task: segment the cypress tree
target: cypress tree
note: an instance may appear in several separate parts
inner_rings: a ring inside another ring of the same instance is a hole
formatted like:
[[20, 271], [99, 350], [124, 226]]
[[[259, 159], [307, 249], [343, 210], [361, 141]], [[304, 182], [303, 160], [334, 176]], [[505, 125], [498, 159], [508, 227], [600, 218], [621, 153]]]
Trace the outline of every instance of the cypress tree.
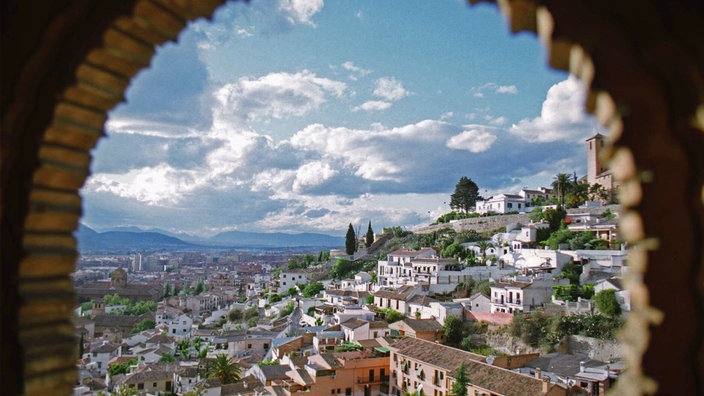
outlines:
[[373, 244], [374, 240], [374, 234], [371, 225], [371, 221], [369, 221], [368, 228], [366, 235], [365, 243], [367, 248], [371, 246]]
[[353, 255], [356, 250], [356, 237], [355, 232], [351, 223], [350, 222], [346, 236], [345, 246], [346, 248], [346, 253], [349, 255]]

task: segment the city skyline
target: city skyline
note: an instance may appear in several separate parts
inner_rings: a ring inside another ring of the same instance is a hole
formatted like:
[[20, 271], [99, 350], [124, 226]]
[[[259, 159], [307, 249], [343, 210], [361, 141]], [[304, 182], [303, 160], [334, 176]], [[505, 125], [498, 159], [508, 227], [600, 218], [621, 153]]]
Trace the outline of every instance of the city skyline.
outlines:
[[98, 230], [121, 226], [134, 226], [207, 236], [229, 230], [261, 232], [316, 232], [342, 236], [348, 223], [381, 227], [425, 225], [449, 210], [447, 202], [460, 176], [471, 177], [484, 195], [549, 185], [556, 173], [586, 174], [583, 140], [600, 130], [595, 121], [583, 112], [584, 88], [576, 78], [546, 68], [545, 51], [532, 34], [511, 35], [504, 19], [493, 7], [470, 7], [458, 0], [431, 3], [414, 1], [397, 8], [389, 2], [272, 1], [228, 4], [217, 12], [213, 21], [197, 21], [182, 33], [178, 43], [159, 48], [151, 66], [134, 79], [127, 93], [127, 102], [113, 111], [106, 127], [107, 135], [95, 149], [92, 174], [83, 190], [85, 224]]

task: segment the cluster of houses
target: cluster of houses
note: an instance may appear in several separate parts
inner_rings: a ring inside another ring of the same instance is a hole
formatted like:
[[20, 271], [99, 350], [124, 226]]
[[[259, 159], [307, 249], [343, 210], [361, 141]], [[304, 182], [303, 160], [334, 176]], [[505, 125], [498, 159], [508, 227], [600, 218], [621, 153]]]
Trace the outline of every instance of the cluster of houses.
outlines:
[[[553, 308], [565, 314], [594, 310], [590, 304], [576, 305], [554, 300], [552, 287], [566, 282], [558, 276], [566, 263], [578, 263], [583, 267], [582, 282], [596, 282], [598, 289], [615, 289], [625, 311], [629, 310], [628, 293], [622, 290], [619, 280], [626, 268], [625, 251], [513, 249], [514, 244], [486, 244], [477, 254], [487, 256], [486, 265], [464, 268], [455, 260], [441, 259], [433, 248], [395, 250], [377, 264], [377, 283], [368, 272], [360, 272], [352, 278], [332, 283], [315, 298], [289, 297], [271, 304], [263, 299], [251, 299], [245, 304], [234, 302], [224, 284], [195, 296], [173, 296], [159, 302], [157, 312], [127, 319], [122, 315], [109, 315], [100, 299], [94, 300], [92, 318], [76, 317], [73, 323], [83, 342], [84, 352], [78, 362], [80, 374], [74, 395], [92, 395], [108, 391], [155, 395], [159, 394], [248, 395], [293, 395], [300, 392], [321, 395], [402, 395], [406, 393], [449, 395], [459, 365], [463, 363], [468, 373], [470, 394], [565, 395], [577, 388], [594, 395], [604, 394], [624, 366], [617, 361], [601, 361], [567, 353], [483, 356], [446, 346], [444, 322], [450, 317], [487, 322], [497, 326], [508, 324], [515, 313]], [[225, 353], [242, 370], [240, 380], [227, 385], [207, 375], [207, 362]], [[494, 279], [489, 297], [480, 293], [450, 301], [436, 297], [469, 279]], [[260, 318], [255, 326], [227, 325], [217, 328], [207, 325], [223, 321], [230, 309], [256, 309]], [[283, 270], [275, 289], [283, 294], [292, 287], [310, 283], [306, 270]], [[404, 319], [388, 324], [379, 313], [379, 308], [400, 312]], [[154, 319], [155, 328], [132, 333], [132, 329], [143, 319]], [[107, 368], [115, 364], [129, 364], [127, 372], [111, 375]], [[281, 315], [284, 306], [294, 303], [295, 311]]]

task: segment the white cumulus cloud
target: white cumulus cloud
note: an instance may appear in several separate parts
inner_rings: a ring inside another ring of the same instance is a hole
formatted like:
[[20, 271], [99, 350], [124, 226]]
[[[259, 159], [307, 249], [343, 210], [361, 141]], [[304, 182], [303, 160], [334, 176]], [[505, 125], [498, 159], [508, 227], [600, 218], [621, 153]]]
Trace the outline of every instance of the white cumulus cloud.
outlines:
[[567, 79], [552, 86], [548, 91], [539, 116], [531, 119], [523, 119], [510, 127], [509, 132], [523, 139], [533, 142], [578, 141], [587, 137], [592, 134], [597, 125], [596, 121], [584, 112], [584, 105], [586, 93], [584, 84], [574, 76], [570, 75]]
[[315, 25], [311, 19], [314, 15], [321, 11], [324, 5], [324, 0], [279, 0], [279, 9], [284, 12], [291, 23], [300, 23], [315, 26]]
[[376, 96], [385, 99], [389, 101], [394, 101], [399, 100], [412, 94], [404, 88], [402, 83], [393, 77], [383, 77], [376, 80], [375, 87], [373, 93]]
[[466, 150], [473, 153], [480, 153], [489, 150], [493, 144], [497, 140], [497, 136], [492, 132], [492, 128], [480, 125], [471, 125], [465, 126], [465, 130], [461, 133], [452, 137], [447, 141], [446, 146], [453, 149], [460, 150]]
[[381, 101], [368, 101], [359, 106], [356, 106], [352, 108], [353, 111], [357, 111], [361, 110], [368, 111], [378, 111], [387, 109], [393, 105], [389, 102]]
[[351, 61], [346, 61], [341, 65], [343, 69], [350, 71], [352, 74], [348, 77], [355, 82], [359, 77], [363, 77], [371, 73], [371, 70], [367, 70], [357, 66]]
[[508, 86], [500, 86], [496, 88], [495, 93], [500, 94], [509, 94], [514, 95], [518, 93], [518, 89], [515, 85], [512, 85]]
[[320, 77], [306, 69], [296, 73], [289, 73], [283, 72], [271, 73], [256, 79], [244, 77], [233, 83], [227, 84], [216, 91], [214, 95], [220, 106], [216, 111], [215, 117], [222, 116], [230, 120], [253, 120], [271, 117], [280, 119], [289, 116], [301, 116], [310, 111], [316, 109], [327, 100], [329, 95], [342, 96], [347, 86], [342, 82]]

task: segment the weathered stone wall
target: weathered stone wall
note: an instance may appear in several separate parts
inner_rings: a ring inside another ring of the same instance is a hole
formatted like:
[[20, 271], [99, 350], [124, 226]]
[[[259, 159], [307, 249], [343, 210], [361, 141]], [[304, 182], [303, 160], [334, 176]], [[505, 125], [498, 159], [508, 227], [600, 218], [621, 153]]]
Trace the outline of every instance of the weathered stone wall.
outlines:
[[[530, 223], [530, 216], [527, 212], [523, 214], [519, 214], [501, 215], [482, 217], [463, 219], [448, 223], [436, 224], [417, 228], [413, 232], [422, 234], [431, 233], [442, 229], [451, 228], [458, 232], [473, 230], [480, 232], [490, 231], [500, 227], [504, 227], [510, 224], [515, 223], [527, 224]], [[585, 208], [576, 208], [567, 210], [568, 215], [580, 213], [600, 214], [608, 209], [612, 212], [620, 212], [620, 205], [608, 205], [604, 206]]]
[[558, 346], [557, 350], [558, 352], [574, 354], [582, 354], [587, 356], [591, 359], [607, 362], [622, 358], [622, 347], [621, 343], [615, 340], [602, 340], [594, 338], [576, 335], [565, 336]]
[[519, 338], [510, 335], [505, 333], [500, 333], [496, 334], [489, 334], [484, 337], [485, 343], [494, 349], [499, 352], [512, 355], [515, 354], [538, 353], [545, 353], [538, 347], [533, 347], [525, 343]]

